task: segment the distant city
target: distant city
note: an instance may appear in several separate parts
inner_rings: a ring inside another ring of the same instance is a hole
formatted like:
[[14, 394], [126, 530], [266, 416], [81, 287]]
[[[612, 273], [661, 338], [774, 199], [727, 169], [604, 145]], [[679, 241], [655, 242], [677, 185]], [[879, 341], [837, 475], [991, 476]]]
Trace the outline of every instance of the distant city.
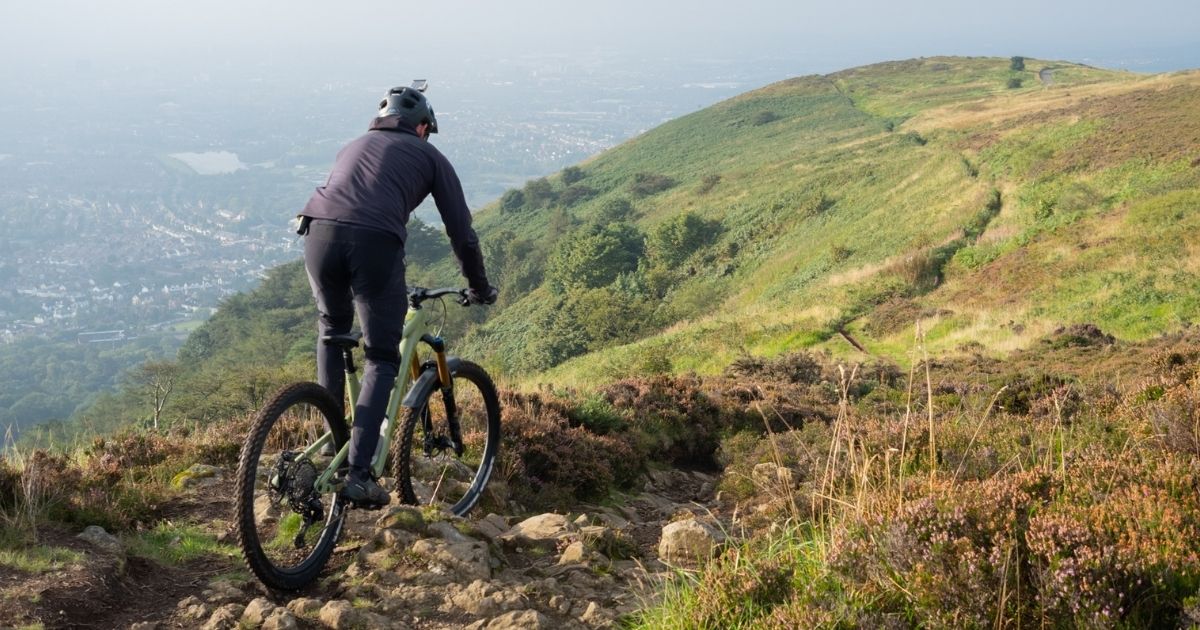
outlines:
[[[389, 85], [331, 81], [314, 85], [276, 75], [221, 85], [204, 75], [171, 79], [86, 78], [86, 107], [81, 110], [31, 85], [0, 105], [0, 115], [8, 122], [0, 132], [0, 274], [0, 343], [37, 335], [81, 343], [116, 343], [155, 331], [183, 331], [209, 315], [223, 296], [249, 288], [272, 266], [299, 257], [300, 243], [288, 224], [314, 187], [321, 184], [339, 146], [366, 129], [378, 98]], [[568, 65], [560, 57], [511, 59], [508, 74], [457, 75], [440, 83], [434, 76], [430, 92], [443, 132], [432, 139], [456, 166], [473, 209], [481, 207], [509, 188], [580, 161], [656, 125], [747, 90], [787, 76], [783, 67], [712, 60], [646, 70], [629, 60], [600, 56]], [[425, 221], [439, 222], [431, 201], [417, 212]]]

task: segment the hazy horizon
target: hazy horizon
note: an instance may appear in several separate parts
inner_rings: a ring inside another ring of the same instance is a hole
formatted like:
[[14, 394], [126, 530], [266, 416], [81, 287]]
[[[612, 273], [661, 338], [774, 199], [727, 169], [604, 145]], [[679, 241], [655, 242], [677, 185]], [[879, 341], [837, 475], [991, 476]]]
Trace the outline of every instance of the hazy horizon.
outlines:
[[533, 0], [486, 4], [456, 0], [398, 10], [396, 4], [371, 1], [337, 4], [269, 0], [247, 4], [225, 0], [188, 4], [135, 0], [85, 4], [69, 0], [8, 1], [0, 10], [0, 51], [13, 60], [0, 71], [29, 79], [122, 72], [137, 67], [175, 68], [182, 72], [206, 71], [216, 76], [252, 76], [257, 72], [335, 73], [339, 76], [377, 76], [383, 84], [412, 74], [452, 76], [465, 67], [494, 67], [524, 56], [562, 55], [566, 61], [583, 54], [626, 54], [648, 65], [679, 59], [788, 60], [790, 74], [827, 72], [878, 61], [938, 55], [999, 56], [1020, 55], [1147, 71], [1171, 70], [1200, 65], [1200, 3], [1160, 0], [1137, 3], [1074, 0], [1044, 4], [997, 3], [992, 7], [941, 0], [908, 7], [874, 0], [833, 4], [753, 0], [734, 5], [704, 0], [682, 3], [615, 1], [590, 6]]

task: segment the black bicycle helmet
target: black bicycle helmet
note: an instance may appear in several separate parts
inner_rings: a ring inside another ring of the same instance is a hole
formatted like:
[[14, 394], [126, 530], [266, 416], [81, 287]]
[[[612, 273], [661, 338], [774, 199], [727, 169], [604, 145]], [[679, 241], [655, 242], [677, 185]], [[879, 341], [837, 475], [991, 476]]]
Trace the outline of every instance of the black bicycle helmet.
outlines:
[[438, 133], [438, 128], [436, 118], [433, 110], [424, 94], [411, 87], [396, 87], [389, 90], [385, 97], [380, 103], [378, 117], [395, 116], [414, 127], [423, 123], [429, 123], [429, 133]]

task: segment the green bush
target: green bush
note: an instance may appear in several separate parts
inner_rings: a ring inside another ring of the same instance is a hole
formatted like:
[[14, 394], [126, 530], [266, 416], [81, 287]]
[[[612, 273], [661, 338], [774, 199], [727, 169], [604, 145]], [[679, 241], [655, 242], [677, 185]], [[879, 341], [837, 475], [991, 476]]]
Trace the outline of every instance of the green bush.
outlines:
[[676, 185], [675, 180], [665, 175], [641, 172], [634, 175], [632, 183], [630, 185], [630, 190], [636, 197], [647, 197], [669, 189]]
[[612, 283], [620, 274], [635, 271], [644, 251], [644, 237], [636, 226], [621, 221], [603, 226], [587, 226], [559, 242], [547, 260], [546, 269], [546, 278], [554, 290], [597, 288]]
[[523, 189], [524, 198], [527, 204], [534, 208], [544, 208], [554, 203], [556, 199], [556, 193], [551, 183], [545, 178], [539, 178], [527, 182]]
[[500, 209], [504, 212], [514, 212], [519, 210], [524, 206], [526, 201], [524, 193], [518, 189], [510, 189], [503, 194], [500, 201]]
[[561, 178], [564, 185], [569, 186], [581, 180], [586, 176], [584, 172], [579, 166], [568, 166], [561, 171]]
[[585, 200], [590, 198], [596, 194], [595, 190], [587, 186], [580, 184], [570, 185], [560, 193], [558, 197], [558, 202], [565, 206], [569, 207], [574, 206]]
[[657, 225], [649, 231], [646, 241], [646, 249], [653, 264], [671, 267], [681, 264], [692, 255], [713, 241], [719, 234], [720, 222], [704, 219], [692, 212], [683, 212]]

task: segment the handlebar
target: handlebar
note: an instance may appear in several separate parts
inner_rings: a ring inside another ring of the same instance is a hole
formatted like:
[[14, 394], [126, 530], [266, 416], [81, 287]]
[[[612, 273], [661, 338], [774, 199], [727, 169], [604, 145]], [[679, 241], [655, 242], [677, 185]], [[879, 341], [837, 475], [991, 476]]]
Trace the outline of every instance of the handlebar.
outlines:
[[451, 295], [457, 296], [455, 301], [463, 306], [470, 306], [467, 296], [468, 289], [453, 288], [451, 287], [431, 289], [420, 287], [413, 287], [409, 292], [409, 296], [410, 304], [414, 309], [418, 309], [422, 303], [431, 299], [435, 299]]

